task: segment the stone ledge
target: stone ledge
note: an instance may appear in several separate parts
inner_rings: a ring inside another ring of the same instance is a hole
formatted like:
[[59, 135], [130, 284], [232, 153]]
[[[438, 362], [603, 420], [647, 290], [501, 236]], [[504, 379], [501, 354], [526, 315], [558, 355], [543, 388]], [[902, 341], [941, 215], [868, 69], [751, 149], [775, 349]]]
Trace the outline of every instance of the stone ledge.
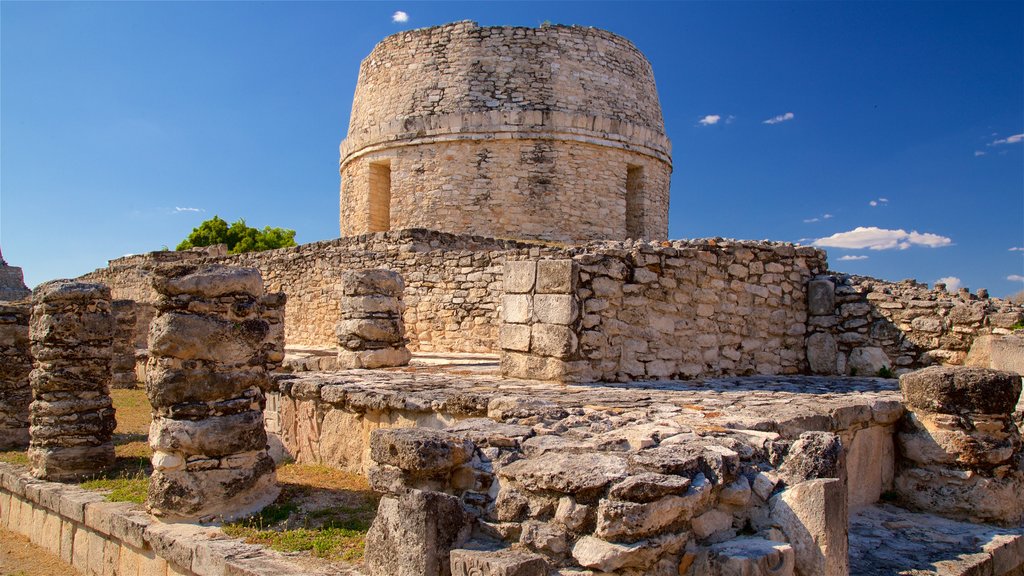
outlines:
[[227, 537], [218, 527], [189, 524], [170, 524], [157, 521], [136, 504], [107, 502], [102, 494], [85, 490], [76, 486], [37, 480], [19, 466], [0, 462], [0, 527], [29, 537], [33, 542], [69, 562], [84, 574], [141, 574], [219, 576], [284, 576], [342, 574], [359, 575], [355, 569], [339, 571], [337, 567], [319, 570], [289, 560], [281, 554]]

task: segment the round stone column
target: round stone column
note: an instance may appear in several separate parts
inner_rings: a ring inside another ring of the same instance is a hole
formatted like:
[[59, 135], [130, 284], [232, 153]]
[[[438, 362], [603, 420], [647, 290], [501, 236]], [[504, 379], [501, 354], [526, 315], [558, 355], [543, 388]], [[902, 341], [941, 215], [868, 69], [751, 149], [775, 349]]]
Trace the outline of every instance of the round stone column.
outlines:
[[116, 425], [109, 390], [114, 322], [111, 312], [111, 292], [106, 285], [65, 280], [58, 280], [41, 285], [34, 293], [30, 332], [34, 369], [29, 375], [34, 399], [30, 406], [31, 441], [28, 453], [33, 475], [52, 481], [74, 481], [101, 473], [114, 464], [115, 456], [111, 437]]
[[404, 288], [404, 284], [400, 274], [386, 269], [348, 270], [341, 275], [341, 319], [336, 326], [339, 345], [338, 364], [340, 368], [381, 368], [407, 365], [411, 357], [405, 336], [401, 299]]

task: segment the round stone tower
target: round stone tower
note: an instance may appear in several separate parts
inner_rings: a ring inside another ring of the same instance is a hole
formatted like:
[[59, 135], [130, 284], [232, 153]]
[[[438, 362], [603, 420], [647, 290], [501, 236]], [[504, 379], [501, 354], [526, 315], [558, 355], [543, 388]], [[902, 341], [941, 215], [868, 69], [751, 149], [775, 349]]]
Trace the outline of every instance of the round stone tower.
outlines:
[[340, 224], [342, 236], [405, 228], [425, 228], [461, 234], [574, 242], [603, 239], [666, 239], [671, 155], [650, 63], [630, 41], [606, 31], [576, 26], [485, 27], [467, 21], [394, 34], [381, 41], [361, 64], [347, 136], [340, 146], [341, 199]]

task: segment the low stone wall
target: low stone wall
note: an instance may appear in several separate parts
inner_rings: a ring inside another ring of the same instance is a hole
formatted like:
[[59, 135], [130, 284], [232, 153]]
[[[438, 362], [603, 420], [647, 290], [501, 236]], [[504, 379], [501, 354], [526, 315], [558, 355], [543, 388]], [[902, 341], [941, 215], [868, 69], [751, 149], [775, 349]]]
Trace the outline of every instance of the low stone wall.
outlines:
[[36, 480], [17, 467], [0, 462], [0, 528], [26, 536], [35, 544], [58, 556], [84, 576], [134, 575], [147, 576], [220, 576], [228, 574], [254, 576], [290, 576], [324, 574], [289, 560], [277, 553], [227, 537], [216, 527], [187, 524], [166, 524], [153, 519], [139, 505], [107, 502], [104, 495], [63, 484]]
[[805, 283], [825, 269], [825, 255], [821, 250], [778, 243], [707, 240], [591, 246], [568, 252], [572, 259], [560, 265], [541, 260], [534, 265], [510, 264], [506, 269], [504, 312], [501, 343], [503, 374], [515, 377], [533, 377], [571, 381], [620, 381], [760, 374], [795, 374], [805, 372], [804, 340], [807, 318]]
[[988, 297], [987, 293], [972, 294], [965, 289], [950, 294], [939, 284], [932, 288], [912, 280], [894, 283], [870, 278], [832, 273], [815, 278], [809, 285], [810, 316], [808, 320], [808, 358], [812, 374], [831, 374], [875, 375], [882, 367], [897, 374], [934, 364], [963, 365], [972, 345], [979, 336], [1009, 333], [1015, 324], [1024, 320], [1024, 308], [1004, 300]]

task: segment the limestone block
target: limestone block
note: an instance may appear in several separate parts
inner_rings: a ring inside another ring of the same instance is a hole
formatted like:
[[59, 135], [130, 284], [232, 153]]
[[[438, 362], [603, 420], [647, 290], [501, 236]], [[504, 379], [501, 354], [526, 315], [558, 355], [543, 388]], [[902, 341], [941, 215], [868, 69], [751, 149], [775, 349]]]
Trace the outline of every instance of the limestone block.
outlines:
[[632, 543], [613, 543], [591, 536], [585, 536], [577, 541], [572, 550], [572, 557], [582, 566], [604, 572], [613, 572], [623, 568], [634, 568], [645, 569], [652, 565], [664, 554], [676, 553], [686, 544], [687, 534], [668, 534], [659, 537]]
[[757, 538], [740, 538], [713, 545], [709, 550], [709, 572], [716, 576], [793, 576], [795, 567], [795, 556], [793, 548], [789, 544]]
[[578, 346], [578, 340], [574, 331], [570, 328], [562, 325], [537, 323], [531, 327], [531, 353], [559, 358], [569, 358], [576, 353]]
[[562, 294], [536, 294], [533, 299], [534, 315], [538, 322], [551, 324], [570, 325], [575, 321], [578, 315], [578, 307], [574, 295]]
[[848, 543], [848, 511], [845, 485], [838, 479], [815, 479], [799, 483], [773, 497], [770, 502], [771, 520], [786, 536], [795, 553], [795, 573], [799, 576], [841, 576], [849, 573]]
[[154, 287], [159, 293], [174, 296], [182, 295], [199, 296], [205, 299], [210, 299], [239, 294], [262, 294], [264, 290], [262, 275], [254, 268], [242, 268], [217, 266], [198, 269], [183, 268], [179, 274], [165, 276], [161, 275], [154, 278]]
[[691, 525], [694, 534], [698, 539], [703, 540], [707, 539], [713, 535], [728, 530], [732, 527], [732, 515], [717, 509], [712, 509], [692, 519]]
[[626, 462], [620, 457], [611, 454], [597, 453], [569, 454], [556, 452], [546, 452], [536, 457], [523, 459], [505, 466], [498, 470], [498, 476], [513, 481], [530, 491], [548, 491], [572, 495], [580, 502], [592, 501], [607, 484], [626, 477]]
[[830, 334], [826, 332], [821, 332], [810, 335], [807, 339], [807, 347], [806, 354], [811, 372], [815, 374], [831, 375], [836, 373], [838, 348], [834, 337]]
[[931, 512], [951, 518], [1019, 527], [1024, 521], [1024, 500], [1020, 496], [1024, 491], [1024, 474], [1017, 472], [1001, 477], [989, 477], [968, 471], [945, 467], [931, 466], [916, 468], [904, 468], [897, 473], [894, 484], [901, 502], [912, 509]]
[[341, 274], [341, 289], [344, 296], [352, 296], [385, 295], [400, 298], [404, 290], [404, 283], [400, 274], [391, 270], [379, 269], [348, 270]]
[[430, 476], [445, 473], [469, 461], [474, 452], [474, 446], [470, 441], [448, 432], [421, 428], [397, 428], [372, 431], [370, 437], [370, 457], [375, 463], [393, 466], [417, 476]]
[[602, 499], [599, 504], [597, 512], [597, 528], [594, 534], [599, 538], [610, 541], [631, 542], [643, 539], [658, 533], [688, 518], [693, 511], [687, 505], [686, 499], [680, 496], [666, 496], [657, 500], [642, 504]]
[[851, 351], [847, 360], [847, 373], [852, 375], [865, 376], [875, 376], [884, 368], [891, 368], [893, 363], [882, 349], [875, 347], [859, 347]]
[[503, 280], [503, 286], [504, 292], [511, 294], [524, 294], [531, 293], [534, 289], [538, 264], [534, 261], [509, 261], [504, 265]]
[[356, 310], [362, 313], [389, 315], [401, 313], [401, 300], [393, 296], [378, 294], [373, 295], [355, 296], [342, 296], [339, 302], [342, 315], [349, 311]]
[[269, 331], [269, 324], [263, 319], [250, 319], [239, 323], [213, 317], [186, 313], [170, 312], [158, 316], [151, 324], [149, 342], [149, 351], [152, 356], [170, 357], [185, 360], [197, 360], [214, 361], [227, 365], [242, 365], [250, 363]]
[[512, 549], [492, 550], [479, 550], [453, 549], [450, 554], [451, 570], [452, 576], [547, 576], [549, 567], [547, 562], [542, 556], [521, 550]]
[[471, 523], [459, 500], [453, 496], [437, 492], [411, 490], [399, 497], [386, 496], [381, 499], [376, 516], [366, 536], [365, 564], [370, 576], [443, 576], [451, 573], [450, 562], [450, 552], [469, 539]]
[[572, 294], [575, 289], [578, 278], [578, 269], [576, 263], [571, 260], [539, 260], [537, 264], [536, 294]]
[[681, 476], [652, 473], [643, 473], [633, 475], [614, 485], [609, 491], [609, 498], [630, 502], [645, 503], [660, 499], [665, 496], [685, 494], [690, 485], [690, 479]]
[[245, 390], [264, 388], [268, 383], [265, 371], [257, 367], [239, 367], [231, 369], [219, 369], [203, 364], [186, 367], [174, 358], [154, 356], [147, 361], [147, 378], [152, 384], [146, 388], [147, 395], [151, 404], [156, 408], [168, 407], [175, 404], [193, 402], [210, 402], [226, 398], [239, 397]]
[[342, 369], [360, 368], [365, 369], [372, 369], [407, 365], [411, 359], [411, 352], [403, 346], [350, 351], [351, 350], [339, 350], [337, 357], [337, 368]]
[[846, 475], [848, 479], [848, 501], [851, 512], [873, 504], [877, 501], [882, 493], [892, 489], [895, 461], [893, 435], [890, 427], [872, 426], [856, 431], [846, 456]]
[[[340, 341], [345, 342], [348, 338], [390, 344], [398, 344], [404, 342], [404, 326], [399, 316], [388, 318], [362, 318], [344, 319], [338, 322], [337, 331]], [[357, 348], [349, 344], [349, 348]]]
[[813, 279], [808, 284], [808, 313], [812, 315], [831, 315], [835, 314], [835, 285], [830, 279]]
[[523, 324], [530, 323], [533, 318], [533, 310], [532, 297], [524, 294], [507, 294], [502, 297], [502, 313], [503, 321], [507, 323]]
[[211, 457], [222, 457], [237, 453], [265, 449], [267, 440], [262, 413], [254, 410], [247, 410], [240, 413], [221, 416], [212, 416], [199, 420], [180, 420], [169, 418], [155, 417], [150, 425], [149, 442], [152, 450], [190, 455], [203, 455]]
[[151, 477], [146, 506], [152, 514], [168, 519], [185, 519], [189, 518], [229, 520], [246, 516], [261, 509], [275, 500], [280, 491], [275, 479], [273, 461], [264, 450], [255, 454], [252, 462], [242, 466], [231, 466], [208, 462], [215, 467], [200, 469], [190, 462], [185, 470], [155, 470]]
[[778, 470], [779, 476], [789, 485], [795, 485], [811, 479], [836, 478], [845, 482], [846, 467], [844, 446], [837, 435], [827, 432], [804, 432], [792, 445]]
[[1012, 372], [991, 370], [979, 368], [946, 367], [935, 366], [900, 376], [900, 386], [906, 405], [911, 409], [918, 409], [947, 414], [958, 414], [971, 413], [1008, 415], [1013, 411], [1021, 393], [1021, 376]]
[[522, 352], [529, 352], [531, 339], [531, 329], [529, 325], [521, 324], [502, 324], [499, 329], [499, 345], [502, 350], [512, 350]]

